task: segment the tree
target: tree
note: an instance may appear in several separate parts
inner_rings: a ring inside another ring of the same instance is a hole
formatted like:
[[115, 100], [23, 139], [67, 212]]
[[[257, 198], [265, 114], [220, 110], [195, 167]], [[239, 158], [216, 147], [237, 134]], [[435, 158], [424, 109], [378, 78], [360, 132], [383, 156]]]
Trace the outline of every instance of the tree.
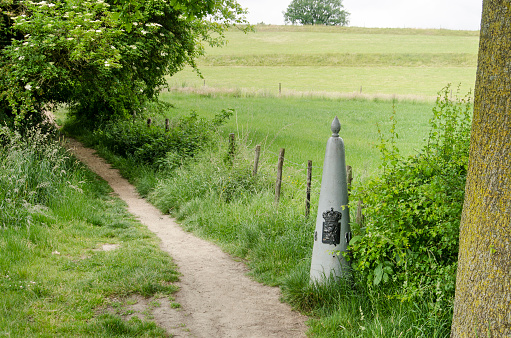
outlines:
[[292, 0], [284, 14], [285, 22], [289, 22], [293, 24], [298, 23], [304, 25], [334, 25], [343, 26], [348, 25], [349, 21], [348, 19], [349, 13], [343, 9], [342, 0]]
[[511, 76], [511, 7], [509, 1], [493, 0], [483, 0], [483, 6], [478, 63], [474, 102], [474, 113], [472, 127], [470, 152], [464, 203], [461, 221], [458, 265], [452, 329], [451, 337], [509, 337], [511, 333]]
[[155, 99], [166, 82], [165, 76], [174, 74], [186, 65], [196, 68], [195, 59], [204, 53], [204, 44], [221, 45], [224, 39], [223, 33], [229, 26], [245, 22], [243, 16], [245, 12], [235, 0], [207, 0], [199, 2], [184, 0], [145, 0], [51, 1], [0, 0], [0, 94], [0, 113], [14, 115], [19, 124], [31, 117], [38, 118], [49, 103], [66, 103], [76, 115], [85, 120], [92, 121], [126, 116], [143, 109], [146, 102]]

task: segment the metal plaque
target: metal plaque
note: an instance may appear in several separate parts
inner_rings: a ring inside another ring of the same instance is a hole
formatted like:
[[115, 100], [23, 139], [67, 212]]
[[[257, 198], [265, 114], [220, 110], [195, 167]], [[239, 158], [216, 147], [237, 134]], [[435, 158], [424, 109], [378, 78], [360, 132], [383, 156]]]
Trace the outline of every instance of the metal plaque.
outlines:
[[322, 214], [325, 221], [323, 223], [322, 243], [334, 245], [335, 246], [340, 243], [340, 222], [342, 215], [340, 211], [334, 211], [332, 207], [331, 210], [327, 211]]

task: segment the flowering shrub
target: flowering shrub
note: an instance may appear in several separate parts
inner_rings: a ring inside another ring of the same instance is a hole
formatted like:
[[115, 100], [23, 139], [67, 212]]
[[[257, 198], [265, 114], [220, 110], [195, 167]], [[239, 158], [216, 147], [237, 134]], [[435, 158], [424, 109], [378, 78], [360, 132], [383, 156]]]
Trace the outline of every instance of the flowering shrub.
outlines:
[[208, 0], [197, 3], [186, 1], [145, 0], [141, 1], [119, 0], [35, 2], [30, 1], [0, 0], [0, 109], [17, 117], [18, 123], [31, 116], [39, 116], [47, 103], [68, 103], [72, 112], [88, 123], [129, 115], [140, 109], [147, 101], [155, 98], [162, 87], [166, 85], [165, 76], [174, 74], [187, 64], [196, 68], [194, 59], [203, 53], [203, 42], [217, 45], [223, 42], [222, 32], [230, 25], [242, 22], [243, 9], [233, 0]]

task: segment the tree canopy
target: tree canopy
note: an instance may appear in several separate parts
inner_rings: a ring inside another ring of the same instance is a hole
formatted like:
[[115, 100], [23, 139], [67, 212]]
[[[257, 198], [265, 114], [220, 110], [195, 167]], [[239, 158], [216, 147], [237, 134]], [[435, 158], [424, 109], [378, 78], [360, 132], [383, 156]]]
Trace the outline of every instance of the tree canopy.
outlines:
[[53, 1], [0, 0], [0, 115], [16, 116], [18, 123], [32, 117], [37, 118], [49, 103], [66, 103], [77, 116], [93, 121], [116, 116], [126, 116], [142, 109], [147, 101], [155, 98], [162, 87], [166, 85], [165, 76], [174, 74], [186, 65], [196, 68], [195, 59], [204, 53], [204, 44], [221, 45], [224, 40], [223, 33], [227, 27], [245, 22], [244, 17], [245, 12], [235, 0], [207, 0], [199, 2], [192, 2], [185, 0], [143, 0]]
[[342, 0], [292, 0], [284, 14], [285, 22], [287, 23], [307, 25], [335, 25], [344, 26], [349, 24], [349, 19], [348, 21], [349, 13], [343, 9]]

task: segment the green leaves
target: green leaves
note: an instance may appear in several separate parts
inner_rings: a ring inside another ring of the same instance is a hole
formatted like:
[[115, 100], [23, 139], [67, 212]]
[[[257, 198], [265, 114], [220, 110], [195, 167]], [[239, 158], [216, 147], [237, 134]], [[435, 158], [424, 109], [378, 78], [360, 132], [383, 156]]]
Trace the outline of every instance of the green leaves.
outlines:
[[380, 263], [376, 268], [373, 273], [374, 273], [373, 286], [378, 286], [382, 281], [383, 279], [384, 284], [388, 282], [390, 277], [393, 273], [393, 271], [391, 267], [392, 263], [388, 261], [385, 261], [385, 263]]
[[348, 17], [349, 13], [343, 9], [342, 0], [293, 0], [289, 5], [284, 15], [285, 21], [293, 24], [298, 23], [304, 25], [337, 25], [344, 26], [349, 23]]
[[[218, 1], [210, 0], [199, 2], [187, 0], [174, 0], [169, 2], [161, 0], [117, 0], [102, 1], [16, 2], [0, 2], [0, 93], [0, 108], [7, 107], [20, 123], [30, 115], [42, 114], [42, 107], [50, 103], [65, 103], [70, 106], [71, 112], [87, 123], [94, 124], [114, 118], [124, 118], [142, 110], [147, 102], [154, 99], [167, 83], [165, 76], [174, 74], [188, 64], [196, 69], [195, 59], [203, 53], [202, 41], [219, 46], [223, 38], [222, 32], [231, 25], [243, 22], [242, 16], [244, 12], [235, 1], [228, 0]], [[208, 16], [216, 18], [216, 22], [210, 22]]]
[[386, 137], [380, 132], [380, 141], [379, 148], [382, 155], [383, 174], [366, 183], [361, 189], [354, 191], [354, 199], [362, 199], [365, 206], [364, 212], [365, 222], [363, 229], [358, 224], [353, 227], [355, 235], [350, 244], [353, 260], [352, 266], [364, 275], [371, 288], [386, 283], [392, 279], [400, 285], [399, 297], [404, 298], [420, 297], [437, 289], [441, 291], [443, 300], [450, 299], [454, 293], [454, 274], [450, 275], [446, 272], [455, 270], [457, 261], [459, 224], [463, 204], [469, 139], [471, 106], [469, 98], [451, 98], [449, 85], [440, 94], [430, 122], [430, 132], [426, 145], [417, 155], [406, 158], [401, 157], [395, 145], [396, 131], [396, 122], [393, 118], [390, 135]]

